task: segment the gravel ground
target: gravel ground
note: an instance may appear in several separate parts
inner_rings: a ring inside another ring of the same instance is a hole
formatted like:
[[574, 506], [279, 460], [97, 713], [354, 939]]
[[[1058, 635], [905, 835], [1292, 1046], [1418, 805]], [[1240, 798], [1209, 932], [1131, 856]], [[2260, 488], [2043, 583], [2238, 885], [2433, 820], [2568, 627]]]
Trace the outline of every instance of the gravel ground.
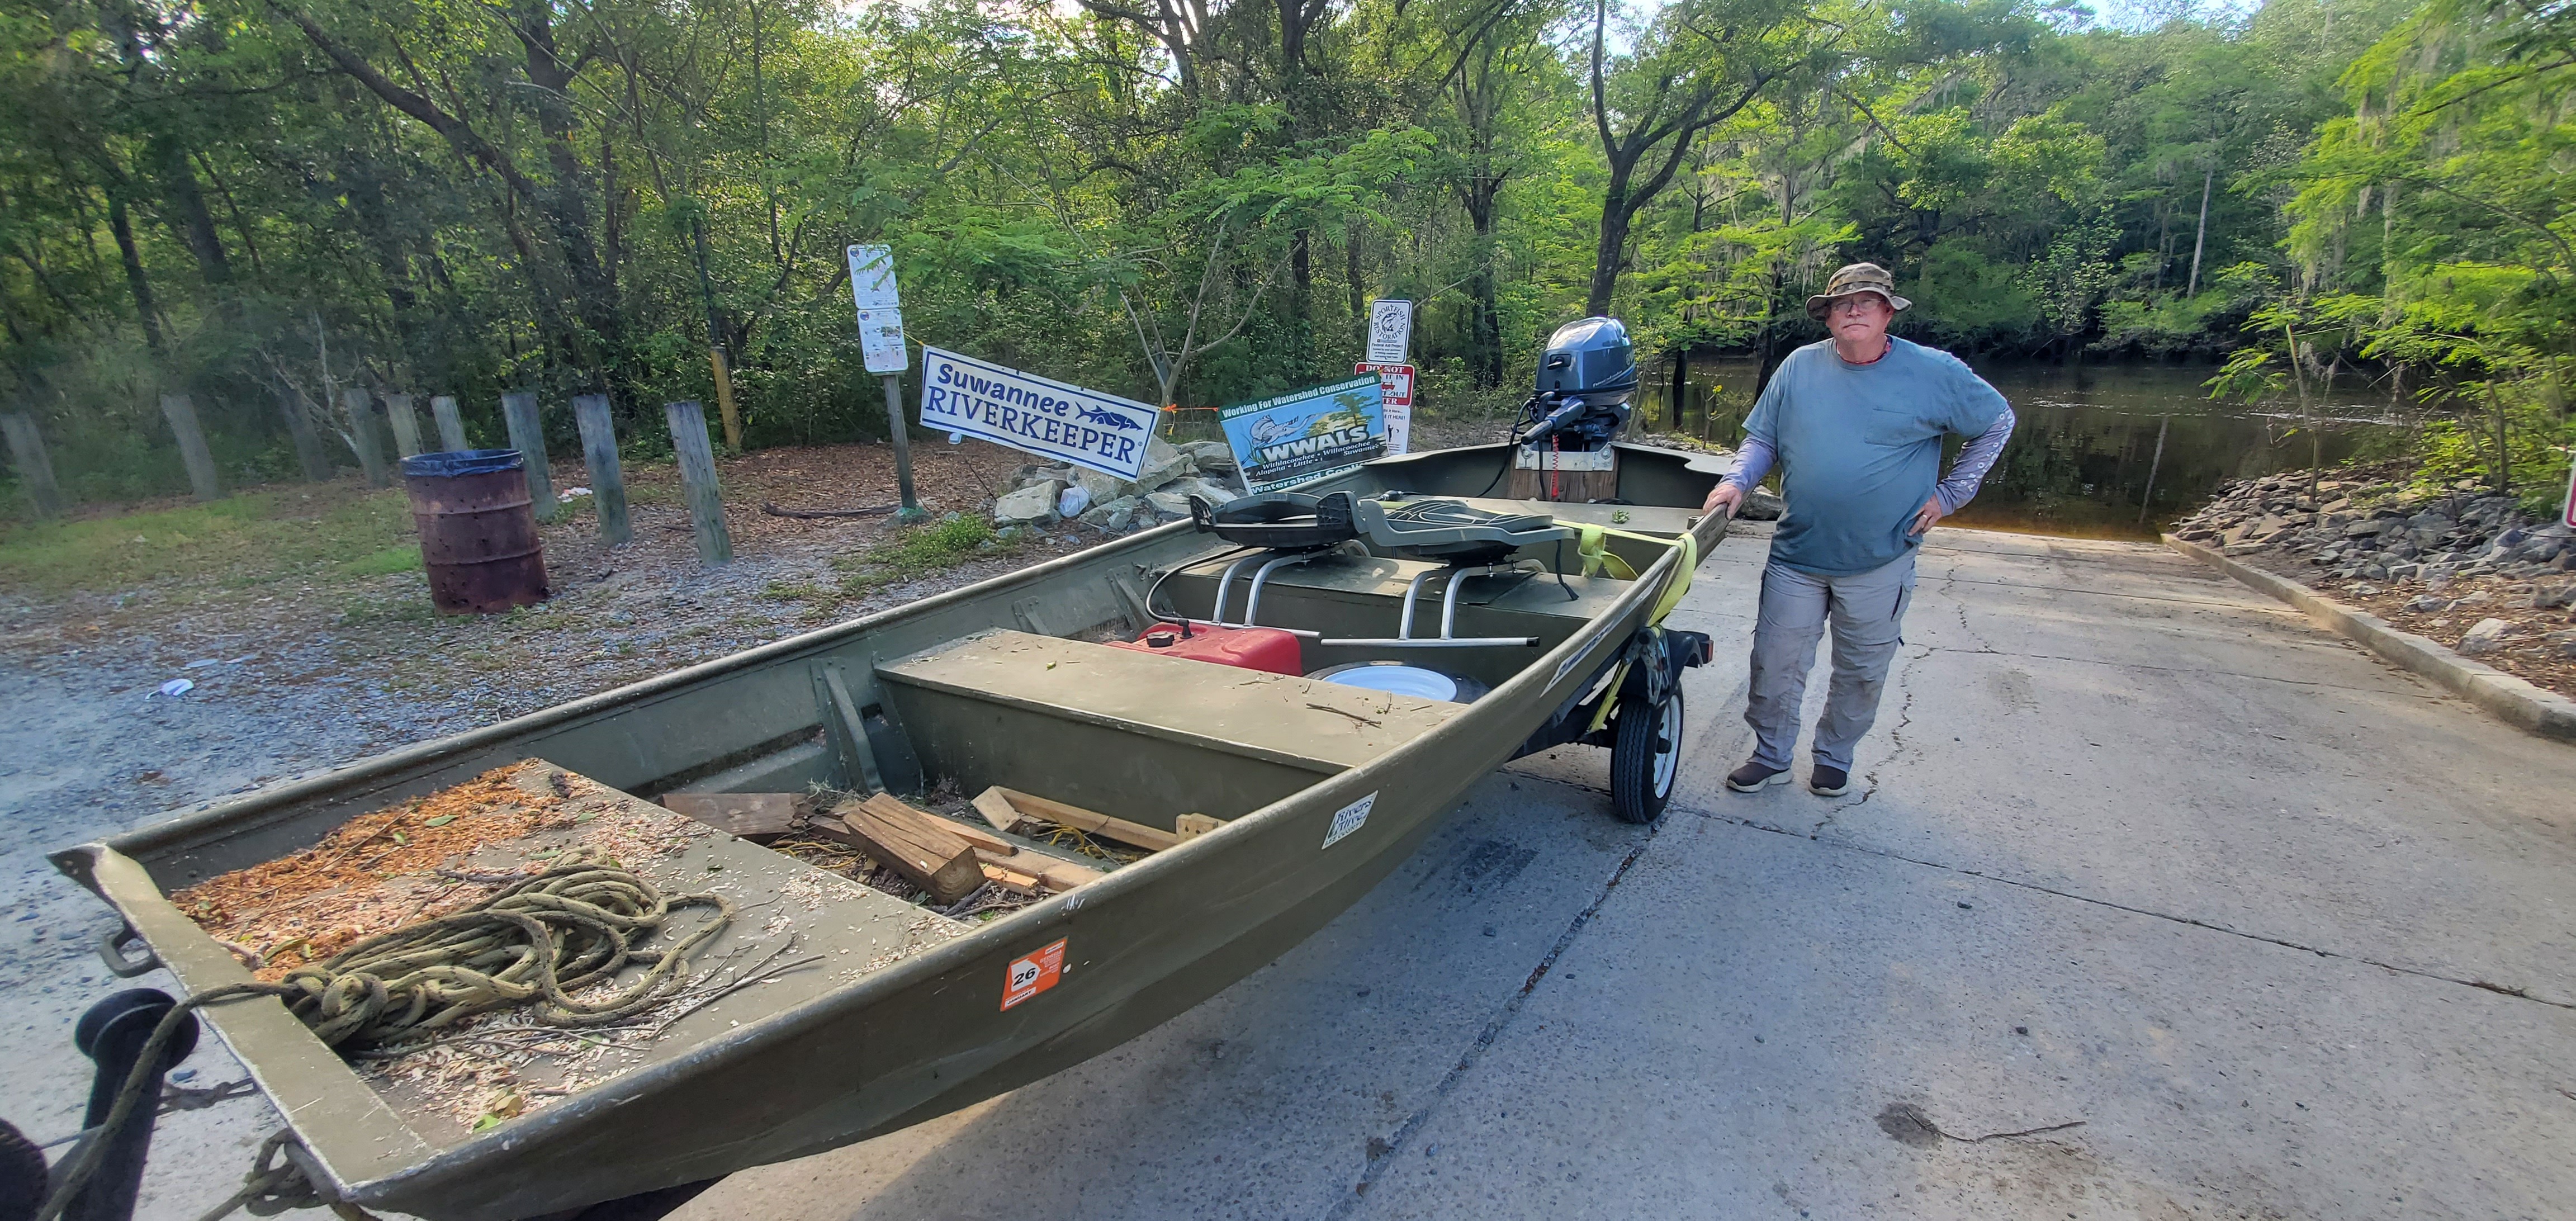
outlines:
[[[91, 1075], [70, 1042], [80, 1010], [122, 986], [176, 987], [162, 972], [126, 984], [105, 973], [91, 947], [114, 923], [105, 906], [60, 878], [41, 855], [295, 775], [487, 724], [981, 579], [1103, 538], [1060, 528], [1006, 553], [847, 597], [832, 561], [866, 553], [896, 530], [888, 518], [794, 519], [763, 514], [763, 500], [794, 508], [844, 508], [893, 502], [891, 452], [881, 445], [763, 451], [722, 464], [736, 562], [714, 571], [700, 569], [672, 467], [629, 470], [634, 542], [604, 549], [586, 511], [542, 531], [555, 598], [541, 608], [487, 618], [431, 614], [422, 573], [241, 588], [186, 581], [52, 597], [0, 585], [0, 877], [8, 878], [0, 928], [0, 1115], [41, 1143], [76, 1131]], [[194, 1217], [230, 1192], [260, 1139], [277, 1124], [265, 1103], [252, 1094], [213, 1102], [162, 1119], [139, 1217]], [[914, 449], [919, 493], [932, 511], [978, 511], [1015, 466], [999, 452], [930, 441]], [[245, 1077], [215, 1039], [209, 1039], [183, 1068], [189, 1088], [211, 1088]], [[364, 494], [346, 482], [312, 490], [318, 502]], [[196, 686], [178, 699], [155, 695], [161, 683], [184, 676]], [[552, 472], [557, 489], [587, 482], [577, 465]]]

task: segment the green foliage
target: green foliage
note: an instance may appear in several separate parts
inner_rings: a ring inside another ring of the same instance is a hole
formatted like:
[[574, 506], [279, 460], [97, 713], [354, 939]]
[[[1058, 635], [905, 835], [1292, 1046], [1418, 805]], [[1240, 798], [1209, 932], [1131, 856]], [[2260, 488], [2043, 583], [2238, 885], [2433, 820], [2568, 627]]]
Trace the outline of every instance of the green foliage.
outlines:
[[[2312, 309], [2365, 358], [2381, 363], [2416, 387], [2418, 400], [2444, 414], [2424, 430], [2422, 478], [2432, 484], [2472, 479], [2547, 511], [2562, 496], [2570, 442], [2576, 440], [2565, 389], [2576, 343], [2576, 187], [2570, 172], [2576, 120], [2566, 104], [2566, 72], [2576, 61], [2565, 11], [2476, 0], [2432, 0], [2354, 60], [2339, 82], [2350, 111], [2324, 124], [2304, 160], [2276, 175], [2289, 190], [2290, 241]], [[2286, 298], [2273, 312], [2299, 308]]]
[[2315, 298], [2308, 323], [2345, 328], [2328, 360], [2403, 365], [2445, 410], [2503, 411], [2501, 453], [2521, 453], [2515, 402], [2557, 409], [2569, 327], [2565, 13], [2483, 0], [2268, 0], [2251, 13], [2119, 30], [2037, 0], [1681, 0], [1644, 12], [1462, 0], [1301, 8], [1234, 0], [1208, 6], [901, 4], [692, 7], [651, 0], [493, 11], [448, 3], [114, 0], [66, 8], [0, 0], [0, 401], [37, 416], [74, 500], [136, 500], [186, 488], [158, 395], [191, 393], [232, 487], [291, 477], [290, 419], [313, 425], [327, 466], [355, 465], [344, 391], [458, 395], [476, 439], [501, 438], [500, 393], [536, 390], [551, 445], [572, 452], [571, 394], [610, 394], [630, 459], [667, 458], [661, 402], [717, 399], [710, 346], [723, 349], [750, 447], [883, 436], [883, 392], [859, 360], [843, 247], [890, 243], [915, 339], [1141, 399], [1208, 407], [1331, 379], [1358, 357], [1370, 297], [1413, 298], [1424, 413], [1481, 418], [1517, 400], [1541, 336], [1603, 298], [1657, 352], [1720, 348], [1770, 359], [1821, 334], [1802, 303], [1837, 264], [1867, 258], [1893, 267], [1917, 303], [1900, 330], [1960, 351], [2215, 356], [2278, 343], [2247, 320], [2266, 301]]

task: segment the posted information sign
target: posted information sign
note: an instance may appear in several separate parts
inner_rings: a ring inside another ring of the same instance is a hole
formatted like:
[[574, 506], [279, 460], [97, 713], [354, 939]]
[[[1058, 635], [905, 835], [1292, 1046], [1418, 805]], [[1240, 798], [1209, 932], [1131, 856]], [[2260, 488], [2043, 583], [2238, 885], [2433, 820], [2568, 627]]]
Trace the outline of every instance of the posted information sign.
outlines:
[[1382, 363], [1360, 362], [1354, 367], [1357, 373], [1376, 376], [1380, 382], [1389, 455], [1409, 454], [1409, 418], [1414, 401], [1416, 368], [1408, 363]]
[[1241, 469], [1248, 491], [1257, 494], [1348, 469], [1387, 453], [1387, 436], [1380, 380], [1372, 375], [1226, 408], [1220, 414], [1221, 425]]
[[980, 361], [924, 345], [923, 389], [918, 422], [925, 428], [963, 434], [1131, 480], [1140, 474], [1150, 433], [1159, 416], [1155, 407]]
[[1366, 347], [1366, 360], [1372, 363], [1397, 364], [1405, 362], [1409, 355], [1409, 342], [1413, 321], [1413, 304], [1410, 300], [1379, 299], [1372, 302], [1370, 327]]
[[857, 244], [846, 247], [865, 369], [870, 373], [882, 375], [905, 372], [909, 363], [890, 246]]

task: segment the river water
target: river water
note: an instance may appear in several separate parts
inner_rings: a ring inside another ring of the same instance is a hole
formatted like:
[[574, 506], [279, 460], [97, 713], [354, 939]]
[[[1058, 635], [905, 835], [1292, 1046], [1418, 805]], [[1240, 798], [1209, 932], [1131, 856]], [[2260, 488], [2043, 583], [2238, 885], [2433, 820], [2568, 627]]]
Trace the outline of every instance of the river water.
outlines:
[[[2210, 402], [2202, 384], [2216, 369], [2203, 365], [2003, 363], [1971, 363], [2010, 400], [2020, 424], [1977, 498], [1950, 524], [2081, 537], [2154, 537], [2158, 527], [2188, 513], [2222, 482], [2307, 466], [2312, 447], [2297, 400], [2249, 405]], [[1731, 447], [1740, 443], [1758, 371], [1753, 361], [1693, 359], [1677, 411], [1668, 374], [1650, 379], [1636, 419], [1643, 431], [1686, 434]], [[2349, 377], [2328, 388], [2311, 387], [2323, 425], [2318, 431], [2324, 462], [2390, 449], [2413, 427], [2380, 387]]]

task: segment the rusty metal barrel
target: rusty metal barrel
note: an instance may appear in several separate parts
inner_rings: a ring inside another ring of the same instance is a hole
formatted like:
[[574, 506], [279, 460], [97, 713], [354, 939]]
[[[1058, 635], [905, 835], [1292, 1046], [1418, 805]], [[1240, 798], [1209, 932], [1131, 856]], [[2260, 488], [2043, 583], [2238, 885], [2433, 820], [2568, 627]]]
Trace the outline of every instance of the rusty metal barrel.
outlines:
[[513, 448], [426, 453], [403, 459], [401, 464], [420, 540], [433, 606], [443, 613], [492, 613], [544, 601], [550, 592], [522, 454]]

